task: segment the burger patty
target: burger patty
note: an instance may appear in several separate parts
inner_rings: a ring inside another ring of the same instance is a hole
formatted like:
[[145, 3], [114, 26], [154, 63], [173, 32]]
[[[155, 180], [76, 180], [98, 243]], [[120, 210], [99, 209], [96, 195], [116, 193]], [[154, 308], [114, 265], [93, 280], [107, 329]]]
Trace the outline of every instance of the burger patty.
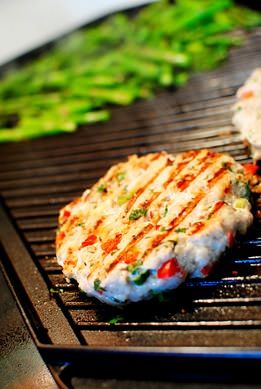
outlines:
[[226, 248], [232, 244], [236, 232], [245, 233], [253, 218], [250, 210], [248, 182], [241, 165], [235, 162], [232, 157], [205, 149], [184, 152], [175, 156], [162, 152], [139, 157], [135, 155], [130, 156], [127, 161], [113, 166], [92, 188], [85, 191], [82, 196], [66, 206], [60, 211], [59, 220], [60, 227], [56, 237], [57, 259], [67, 277], [76, 279], [80, 288], [89, 295], [109, 304], [118, 304], [150, 298], [157, 293], [175, 288], [181, 284], [186, 277], [205, 277]]
[[233, 108], [234, 114], [232, 121], [233, 123], [241, 133], [243, 139], [250, 147], [252, 156], [254, 160], [261, 160], [261, 68], [257, 68], [246, 81], [244, 85], [237, 91], [237, 96], [238, 100]]

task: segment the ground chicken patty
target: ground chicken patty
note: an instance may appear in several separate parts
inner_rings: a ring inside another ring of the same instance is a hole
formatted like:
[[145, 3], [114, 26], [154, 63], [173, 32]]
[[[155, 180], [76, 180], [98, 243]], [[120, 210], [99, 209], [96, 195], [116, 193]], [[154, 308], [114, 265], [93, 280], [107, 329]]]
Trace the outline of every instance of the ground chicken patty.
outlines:
[[73, 201], [62, 209], [59, 216], [59, 230], [56, 237], [57, 259], [67, 277], [76, 279], [81, 289], [89, 295], [109, 304], [118, 304], [150, 298], [156, 293], [175, 288], [182, 283], [187, 276], [204, 278], [227, 247], [231, 245], [236, 232], [245, 233], [252, 221], [249, 199], [249, 186], [242, 167], [229, 156], [208, 150], [182, 152], [175, 156], [162, 152], [139, 157], [135, 155], [130, 156], [127, 161], [113, 166], [90, 190], [86, 190], [81, 197]]
[[252, 156], [254, 160], [261, 160], [261, 68], [257, 68], [246, 81], [244, 85], [237, 91], [238, 102], [233, 106], [234, 114], [232, 121], [233, 123], [238, 129], [241, 132], [243, 140], [247, 142], [250, 147]]

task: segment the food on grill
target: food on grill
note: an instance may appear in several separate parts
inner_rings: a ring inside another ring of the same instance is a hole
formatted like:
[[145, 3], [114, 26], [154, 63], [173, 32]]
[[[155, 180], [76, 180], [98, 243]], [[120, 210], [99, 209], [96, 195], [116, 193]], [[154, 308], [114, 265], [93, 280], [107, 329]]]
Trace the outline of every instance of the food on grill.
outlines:
[[242, 135], [243, 140], [250, 146], [251, 152], [254, 160], [261, 160], [261, 68], [257, 68], [251, 75], [247, 80], [243, 86], [238, 90], [237, 94], [238, 102], [235, 104], [234, 109], [233, 123], [240, 131]]
[[232, 157], [205, 149], [200, 151], [188, 151], [175, 156], [162, 152], [139, 157], [132, 155], [126, 162], [115, 165], [89, 190], [85, 191], [82, 196], [66, 206], [60, 211], [59, 220], [60, 228], [56, 238], [57, 258], [66, 276], [77, 280], [81, 289], [88, 294], [110, 304], [116, 304], [147, 299], [159, 292], [175, 288], [188, 276], [204, 278], [227, 247], [231, 246], [236, 232], [245, 233], [252, 221], [249, 199], [249, 185], [242, 166], [234, 161]]

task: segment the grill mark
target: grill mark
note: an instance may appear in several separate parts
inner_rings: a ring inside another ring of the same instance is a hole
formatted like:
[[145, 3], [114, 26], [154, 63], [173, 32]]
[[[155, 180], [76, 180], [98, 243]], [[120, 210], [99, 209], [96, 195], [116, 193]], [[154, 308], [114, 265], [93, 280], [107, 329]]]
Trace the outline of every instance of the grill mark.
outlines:
[[[212, 164], [215, 162], [213, 160], [208, 162], [201, 167], [199, 171], [198, 171], [194, 174], [188, 174], [184, 176], [181, 180], [177, 182], [176, 186], [181, 192], [188, 188], [193, 181], [204, 171]], [[208, 158], [208, 154], [207, 156], [200, 162], [206, 162], [204, 161]], [[217, 156], [216, 158], [218, 158]]]
[[[208, 223], [204, 221], [200, 221], [195, 223], [191, 226], [190, 232], [189, 230], [189, 235], [192, 235], [204, 229]], [[225, 204], [225, 202], [223, 201], [217, 201], [210, 213], [207, 216], [208, 220], [209, 219], [222, 208]]]
[[[182, 191], [183, 191], [191, 184], [194, 179], [212, 164], [214, 163], [213, 159], [212, 161], [209, 161], [201, 167], [199, 171], [198, 171], [194, 174], [188, 174], [183, 177], [176, 183], [176, 187]], [[180, 163], [182, 164], [181, 169], [179, 169], [177, 173], [173, 172], [169, 178], [164, 185], [165, 190], [166, 189], [169, 183], [173, 181], [176, 175], [177, 176], [178, 175], [185, 165], [187, 165], [193, 159], [192, 157], [189, 161]], [[214, 160], [220, 157], [213, 152], [209, 150], [206, 155], [201, 159], [200, 158], [199, 163], [203, 163], [209, 158], [214, 158]], [[195, 157], [195, 152], [193, 156]], [[198, 152], [197, 157], [199, 154]]]
[[147, 209], [151, 204], [161, 193], [162, 192], [154, 192], [150, 199], [146, 199], [140, 206], [142, 208], [143, 208]]
[[[198, 156], [199, 152], [194, 151], [190, 151], [192, 152], [189, 152], [189, 157], [184, 161], [177, 164], [177, 165], [170, 175], [166, 182], [162, 184], [162, 185], [165, 190], [168, 186], [174, 179], [183, 169], [195, 156], [197, 154]], [[127, 206], [127, 212], [130, 212], [129, 211], [136, 201], [140, 196], [146, 189], [159, 175], [167, 166], [171, 165], [175, 161], [171, 161], [168, 157], [165, 164], [159, 172], [154, 175], [145, 186], [139, 189], [139, 193], [136, 197], [136, 193], [133, 198], [129, 200], [129, 202]], [[148, 199], [150, 205], [160, 194], [162, 192], [157, 192], [158, 196], [152, 195], [150, 199]], [[206, 157], [207, 159], [208, 154], [207, 152], [207, 156], [202, 160], [204, 161]], [[214, 152], [210, 152], [209, 154], [213, 153]]]
[[227, 170], [226, 169], [222, 167], [223, 168], [221, 168], [215, 172], [214, 176], [210, 178], [207, 182], [208, 182], [209, 185], [210, 183], [212, 188], [214, 184], [227, 173]]
[[[162, 234], [162, 233], [156, 237], [154, 239], [150, 248], [146, 252], [146, 256], [155, 247], [177, 227], [192, 211], [196, 206], [200, 200], [204, 197], [205, 193], [201, 192], [183, 208], [180, 213], [170, 224], [171, 229]], [[126, 258], [127, 253], [132, 250], [139, 241], [153, 228], [156, 228], [151, 224], [149, 224], [133, 238], [117, 257], [104, 270], [108, 272], [112, 271], [117, 264]], [[138, 196], [134, 196], [134, 201], [130, 200], [132, 206], [137, 199], [145, 190], [148, 186], [165, 168], [170, 162], [167, 158], [167, 160], [163, 167], [152, 178], [146, 185], [138, 190]], [[208, 186], [212, 187], [219, 178], [223, 176], [227, 169], [221, 168], [216, 172], [212, 178], [208, 180]], [[215, 162], [213, 161], [203, 165], [200, 170], [197, 174], [193, 179], [185, 183], [187, 188], [199, 174], [212, 164]], [[179, 166], [180, 170], [179, 172], [190, 162], [192, 158], [200, 153], [195, 151], [190, 153], [191, 159], [187, 160], [188, 161], [182, 163], [183, 166]], [[219, 155], [213, 152], [208, 152], [200, 162], [204, 162], [207, 158], [212, 157], [219, 158]], [[93, 272], [97, 269], [96, 265], [92, 270], [88, 277], [89, 278]], [[178, 174], [176, 168], [173, 174], [175, 171], [175, 176]]]
[[148, 224], [145, 228], [132, 238], [132, 239], [125, 248], [116, 258], [105, 270], [108, 272], [112, 271], [115, 266], [124, 259], [129, 250], [131, 250], [147, 233], [148, 232], [154, 227], [152, 224]]
[[[109, 266], [106, 270], [109, 272], [124, 258], [129, 249], [133, 247], [137, 243], [141, 240], [146, 233], [145, 231], [146, 227], [137, 236], [133, 238], [126, 247], [119, 255]], [[139, 189], [138, 197], [135, 195], [129, 202], [132, 206], [127, 205], [129, 211], [139, 196], [143, 193], [150, 183], [154, 181], [157, 176], [168, 166], [174, 162], [167, 158], [165, 165], [160, 170], [144, 187]], [[194, 155], [199, 155], [200, 152], [194, 150], [187, 153], [190, 154], [189, 155], [185, 162], [181, 162], [173, 171], [174, 177], [181, 172], [186, 165], [196, 156]], [[147, 207], [158, 197], [161, 192], [155, 192], [149, 200], [145, 201], [148, 202]], [[211, 155], [215, 155], [215, 152], [207, 152], [206, 156], [200, 161], [203, 162]], [[153, 226], [149, 227], [148, 231], [150, 231]], [[166, 180], [170, 183], [173, 180]], [[164, 183], [162, 187], [166, 188]], [[139, 237], [137, 241], [137, 237]]]
[[[170, 222], [171, 229], [167, 231], [163, 234], [156, 236], [152, 242], [151, 247], [147, 249], [147, 255], [164, 239], [173, 232], [174, 229], [178, 227], [178, 226], [192, 211], [197, 205], [200, 201], [205, 195], [204, 191], [197, 194], [197, 195], [194, 199], [184, 206], [183, 208], [177, 217]], [[219, 179], [221, 179], [226, 171], [223, 167], [216, 172], [212, 178], [208, 180], [208, 188], [211, 189]]]
[[[128, 213], [139, 196], [143, 193], [145, 189], [141, 188], [139, 188], [133, 196], [128, 202], [126, 208], [126, 212]], [[149, 184], [151, 182], [148, 182], [148, 186]]]
[[163, 185], [163, 186], [165, 190], [174, 179], [183, 169], [184, 167], [188, 165], [189, 162], [195, 158], [195, 156], [199, 154], [199, 153], [194, 150], [187, 153], [190, 154], [187, 156], [186, 154], [186, 160], [179, 163], [177, 165], [176, 169], [172, 172], [167, 180]]
[[104, 217], [101, 217], [101, 218], [97, 220], [93, 228], [94, 233], [96, 233], [97, 235], [100, 226], [101, 226], [104, 220]]
[[[126, 212], [128, 212], [139, 196], [143, 193], [150, 183], [154, 181], [157, 176], [166, 168], [166, 166], [170, 165], [172, 162], [168, 157], [163, 167], [158, 171], [155, 174], [148, 182], [144, 187], [138, 189], [137, 191], [127, 204], [126, 208]], [[128, 245], [127, 247], [128, 249], [125, 248], [122, 252], [123, 253], [122, 258], [126, 254], [130, 247], [132, 247], [147, 233], [146, 226], [145, 229], [139, 233], [136, 237], [134, 237]], [[100, 226], [101, 227], [105, 218], [102, 219], [102, 218], [97, 221], [95, 226], [94, 229], [95, 233], [97, 233]], [[163, 153], [157, 153], [151, 156], [150, 162], [154, 161], [158, 159], [165, 154]], [[93, 266], [93, 267], [87, 278], [89, 279], [94, 272], [95, 272], [98, 267], [98, 264], [97, 266]], [[112, 262], [112, 264], [114, 264], [112, 268], [119, 262], [118, 257], [115, 259], [116, 263]], [[120, 253], [119, 256], [121, 255]]]
[[220, 200], [220, 201], [217, 202], [214, 207], [210, 214], [210, 218], [212, 216], [220, 210], [225, 204], [225, 202]]
[[[186, 161], [187, 162], [182, 162], [178, 164], [177, 168], [172, 172], [167, 180], [163, 185], [163, 188], [166, 189], [169, 185], [172, 181], [173, 183], [174, 178], [182, 171], [185, 166], [187, 166], [188, 162]], [[190, 158], [189, 163], [191, 160]]]
[[178, 226], [192, 211], [196, 206], [201, 199], [203, 198], [204, 194], [203, 192], [200, 192], [195, 198], [185, 205], [185, 206], [181, 211], [177, 217], [171, 221], [170, 226], [172, 228], [159, 236], [156, 236], [153, 240], [150, 248], [148, 249], [147, 253], [150, 253], [152, 250], [154, 248], [166, 237], [173, 232], [174, 229], [178, 227]]
[[109, 239], [102, 243], [101, 246], [103, 250], [106, 254], [110, 254], [113, 250], [117, 249], [117, 247], [120, 242], [122, 238], [122, 234], [120, 233], [116, 233], [116, 236], [115, 234], [114, 238]]
[[[167, 158], [165, 163], [153, 176], [143, 187], [139, 188], [132, 198], [128, 201], [126, 209], [126, 212], [129, 212], [136, 201], [147, 188], [157, 177], [170, 163], [169, 164], [169, 159]], [[153, 159], [154, 160], [158, 159], [162, 154], [160, 153], [156, 155], [158, 157]]]
[[[126, 212], [128, 212], [136, 200], [144, 191], [147, 186], [138, 189], [134, 196], [130, 199], [128, 203], [127, 202]], [[103, 225], [104, 219], [104, 217], [101, 217], [101, 218], [97, 220], [92, 230], [94, 234], [98, 234], [99, 228]], [[151, 180], [152, 182], [159, 173], [169, 164], [169, 159], [167, 159], [165, 164], [164, 165], [154, 176], [148, 183], [147, 185], [149, 185]], [[157, 153], [151, 156], [153, 157], [150, 160], [150, 162], [159, 159], [165, 153]], [[113, 177], [115, 172], [112, 168], [109, 177], [109, 179]], [[104, 181], [108, 183], [108, 178]], [[91, 190], [88, 194], [88, 197], [91, 192]], [[93, 271], [94, 271], [96, 267], [94, 268], [93, 266]], [[91, 275], [92, 271], [90, 274]]]
[[[146, 186], [142, 188], [139, 188], [132, 198], [131, 198], [127, 204], [126, 208], [126, 212], [128, 212], [129, 211], [136, 200], [144, 191], [146, 187]], [[94, 230], [97, 234], [99, 227], [101, 227], [102, 226], [104, 219], [105, 218], [102, 218], [97, 221], [95, 227], [94, 225]], [[160, 153], [158, 153], [152, 156], [154, 157], [149, 160], [152, 161], [153, 161], [158, 159], [164, 154]], [[155, 176], [161, 172], [166, 166], [165, 164], [164, 167], [157, 173], [155, 175], [152, 179], [152, 182], [155, 178]], [[150, 180], [147, 185], [149, 185], [151, 180]], [[110, 176], [113, 177], [113, 174]], [[107, 180], [106, 181], [107, 183]]]
[[[200, 193], [196, 198], [191, 201], [191, 205], [189, 205], [181, 211], [177, 218], [174, 219], [171, 224], [172, 224], [172, 230], [164, 233], [159, 236], [155, 237], [152, 243], [152, 247], [147, 250], [147, 254], [163, 240], [173, 229], [177, 227], [177, 226], [192, 210], [197, 204], [204, 195], [204, 193]], [[112, 263], [105, 270], [108, 272], [112, 271], [115, 266], [123, 259], [128, 251], [133, 248], [135, 244], [136, 244], [145, 236], [147, 232], [151, 231], [152, 228], [156, 227], [151, 224], [150, 224], [144, 228], [138, 235], [136, 235], [126, 247]]]
[[197, 222], [193, 224], [190, 233], [189, 231], [189, 235], [192, 235], [196, 233], [197, 232], [198, 232], [204, 228], [207, 223], [202, 221], [198, 221], [200, 222]]
[[[200, 192], [201, 193], [194, 198], [190, 203], [183, 208], [177, 218], [174, 219], [170, 224], [171, 229], [164, 233], [155, 237], [150, 248], [148, 248], [147, 253], [151, 252], [151, 250], [155, 247], [179, 225], [188, 215], [194, 208], [206, 193]], [[119, 255], [109, 266], [107, 270], [109, 273], [121, 260], [121, 254], [126, 252], [138, 242], [132, 239], [132, 240], [124, 250]], [[200, 162], [204, 162], [207, 158], [211, 157], [217, 160], [220, 156], [215, 153], [210, 151], [204, 157]], [[200, 170], [200, 172], [204, 171], [209, 166], [215, 162], [211, 161], [206, 164], [204, 164]], [[196, 154], [200, 154], [195, 151], [190, 154], [191, 159], [186, 161], [186, 166]], [[194, 178], [194, 179], [189, 182], [187, 186], [188, 187], [200, 173], [198, 171]], [[144, 235], [144, 229], [141, 232], [141, 237], [138, 241], [142, 239]], [[216, 174], [209, 182], [210, 181], [216, 179]], [[176, 168], [175, 170], [175, 175], [177, 175]]]

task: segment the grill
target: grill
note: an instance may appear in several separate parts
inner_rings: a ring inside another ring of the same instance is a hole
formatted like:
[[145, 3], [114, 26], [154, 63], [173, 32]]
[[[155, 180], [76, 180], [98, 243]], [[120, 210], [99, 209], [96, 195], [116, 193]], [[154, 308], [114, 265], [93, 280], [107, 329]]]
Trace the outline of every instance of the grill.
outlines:
[[[68, 364], [62, 375], [83, 374], [87, 364], [94, 374], [105, 375], [157, 376], [157, 363], [161, 363], [160, 375], [166, 377], [198, 377], [213, 376], [217, 379], [245, 378], [250, 380], [257, 371], [261, 355], [261, 309], [261, 237], [260, 220], [256, 219], [254, 225], [246, 236], [238, 240], [236, 247], [227, 252], [213, 275], [203, 280], [191, 280], [177, 290], [168, 294], [164, 301], [154, 301], [132, 305], [122, 309], [108, 307], [82, 294], [75, 283], [66, 281], [55, 259], [54, 241], [58, 210], [92, 184], [113, 164], [122, 160], [132, 153], [141, 154], [163, 150], [174, 153], [194, 148], [198, 149], [208, 147], [220, 152], [229, 152], [238, 162], [249, 162], [247, 152], [238, 135], [231, 125], [231, 107], [235, 100], [235, 92], [261, 60], [261, 29], [257, 28], [246, 36], [247, 44], [241, 48], [233, 49], [229, 60], [220, 69], [192, 77], [187, 86], [177, 90], [160, 93], [152, 100], [138, 102], [128, 107], [113, 109], [112, 119], [107, 123], [83, 127], [73, 135], [67, 134], [0, 147], [0, 185], [2, 196], [0, 231], [3, 267], [24, 318], [41, 353], [48, 364]], [[260, 199], [256, 197], [253, 202], [256, 215], [260, 209]]]

